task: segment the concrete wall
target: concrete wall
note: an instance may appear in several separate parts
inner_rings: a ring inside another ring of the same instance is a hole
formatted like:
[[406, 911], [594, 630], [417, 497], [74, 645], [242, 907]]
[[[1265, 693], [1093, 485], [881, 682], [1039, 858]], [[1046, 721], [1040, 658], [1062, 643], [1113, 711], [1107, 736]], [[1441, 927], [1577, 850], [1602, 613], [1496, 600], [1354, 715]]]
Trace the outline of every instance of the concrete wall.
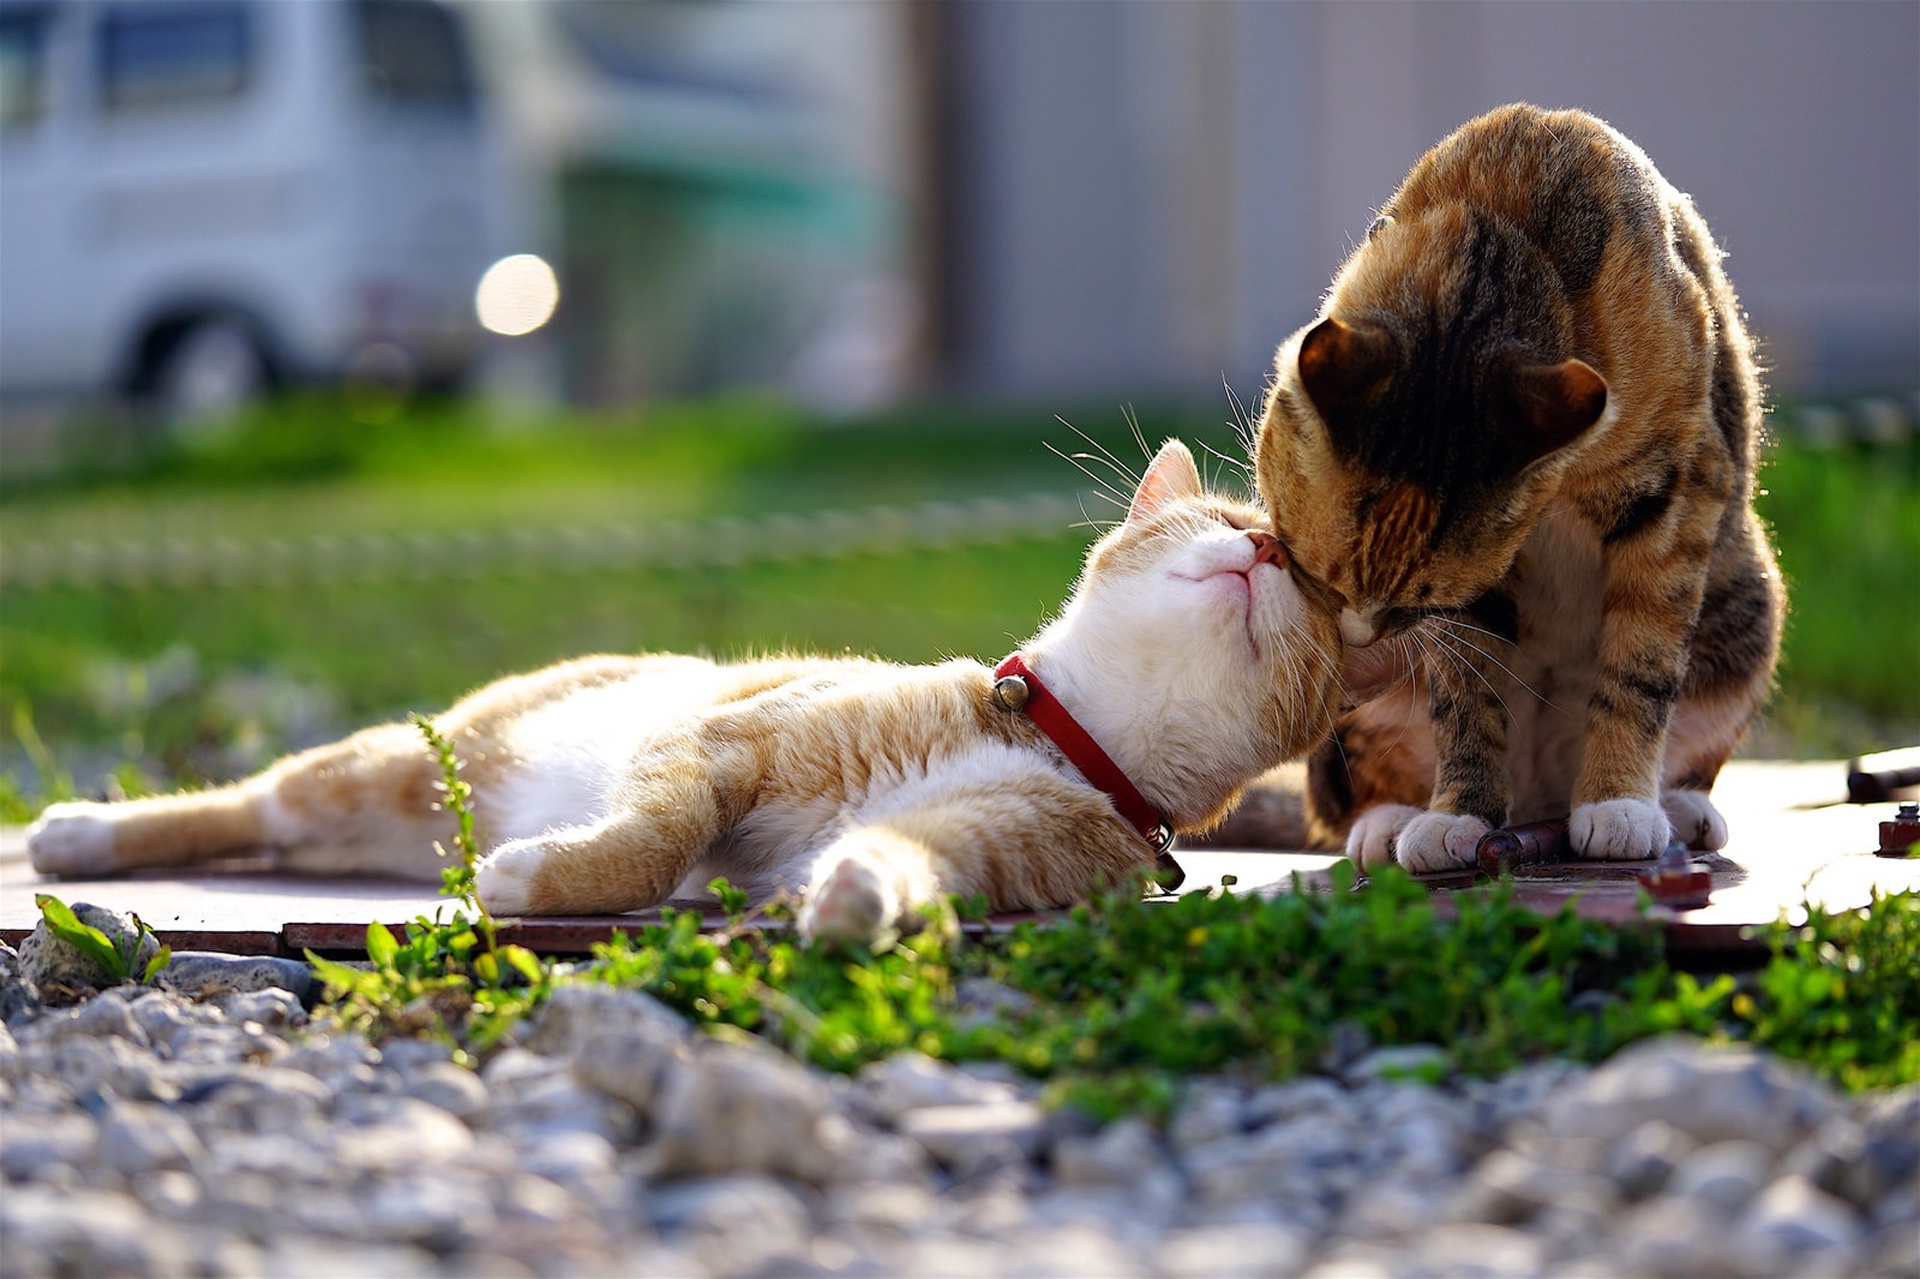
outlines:
[[1908, 389], [1920, 384], [1920, 6], [1907, 1], [1841, 3], [1489, 3], [1484, 0], [1367, 3], [1219, 3], [1180, 4], [955, 4], [947, 17], [944, 73], [949, 77], [948, 376], [962, 386], [1022, 392], [1194, 390], [1229, 382], [1244, 395], [1258, 390], [1274, 344], [1309, 317], [1338, 264], [1420, 152], [1471, 115], [1514, 99], [1593, 110], [1639, 142], [1675, 185], [1691, 193], [1729, 255], [1727, 264], [1784, 395]]

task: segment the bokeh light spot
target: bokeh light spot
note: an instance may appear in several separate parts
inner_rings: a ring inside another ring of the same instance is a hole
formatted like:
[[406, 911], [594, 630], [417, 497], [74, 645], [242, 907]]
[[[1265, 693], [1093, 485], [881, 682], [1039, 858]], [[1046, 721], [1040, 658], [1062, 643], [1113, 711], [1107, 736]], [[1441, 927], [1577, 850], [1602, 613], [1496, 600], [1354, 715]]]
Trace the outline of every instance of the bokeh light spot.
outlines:
[[518, 254], [499, 259], [483, 274], [476, 291], [475, 304], [479, 321], [488, 331], [505, 336], [521, 336], [537, 330], [551, 318], [559, 299], [559, 285], [554, 271], [546, 261], [534, 254]]

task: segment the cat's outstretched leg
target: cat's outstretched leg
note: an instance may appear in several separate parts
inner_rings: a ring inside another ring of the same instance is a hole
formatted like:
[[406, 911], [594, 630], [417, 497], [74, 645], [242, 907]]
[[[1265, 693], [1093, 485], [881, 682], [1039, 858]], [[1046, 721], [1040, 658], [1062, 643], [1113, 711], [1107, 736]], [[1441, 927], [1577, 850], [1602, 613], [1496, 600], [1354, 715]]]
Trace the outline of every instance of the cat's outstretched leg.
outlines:
[[51, 805], [28, 832], [29, 858], [35, 869], [45, 874], [94, 875], [187, 864], [255, 850], [283, 853], [285, 868], [312, 873], [378, 873], [431, 879], [437, 872], [431, 844], [448, 833], [449, 821], [434, 811], [436, 768], [421, 747], [417, 732], [407, 725], [384, 725], [286, 759], [252, 778], [211, 790], [109, 803], [75, 802]]

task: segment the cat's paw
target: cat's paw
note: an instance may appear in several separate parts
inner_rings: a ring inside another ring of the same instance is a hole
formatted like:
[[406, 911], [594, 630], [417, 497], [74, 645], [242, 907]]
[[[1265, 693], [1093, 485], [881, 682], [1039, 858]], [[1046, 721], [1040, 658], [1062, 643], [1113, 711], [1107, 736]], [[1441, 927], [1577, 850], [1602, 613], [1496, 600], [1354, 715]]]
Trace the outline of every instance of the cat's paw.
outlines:
[[483, 859], [476, 868], [475, 888], [479, 901], [489, 914], [503, 917], [535, 912], [535, 880], [546, 855], [546, 849], [536, 840], [518, 840], [503, 844]]
[[898, 895], [884, 870], [863, 858], [852, 855], [837, 861], [805, 897], [796, 923], [803, 941], [809, 943], [826, 941], [865, 945], [875, 943], [894, 923], [900, 910]]
[[1395, 858], [1404, 869], [1414, 873], [1430, 873], [1475, 866], [1478, 841], [1492, 829], [1483, 819], [1467, 815], [1445, 813], [1429, 810], [1416, 817], [1402, 829], [1395, 843]]
[[1576, 856], [1599, 860], [1645, 860], [1659, 857], [1672, 836], [1667, 815], [1660, 806], [1635, 799], [1617, 799], [1576, 806], [1569, 819], [1570, 842]]
[[1704, 792], [1695, 790], [1669, 790], [1662, 795], [1662, 806], [1674, 835], [1684, 840], [1689, 848], [1712, 851], [1726, 847], [1728, 830], [1725, 820]]
[[30, 863], [41, 874], [82, 876], [108, 873], [118, 869], [113, 849], [113, 822], [109, 813], [110, 805], [80, 801], [52, 804], [29, 829], [26, 837]]
[[1409, 823], [1426, 811], [1413, 805], [1380, 804], [1365, 810], [1354, 822], [1347, 839], [1347, 857], [1362, 869], [1371, 869], [1394, 861], [1394, 840]]

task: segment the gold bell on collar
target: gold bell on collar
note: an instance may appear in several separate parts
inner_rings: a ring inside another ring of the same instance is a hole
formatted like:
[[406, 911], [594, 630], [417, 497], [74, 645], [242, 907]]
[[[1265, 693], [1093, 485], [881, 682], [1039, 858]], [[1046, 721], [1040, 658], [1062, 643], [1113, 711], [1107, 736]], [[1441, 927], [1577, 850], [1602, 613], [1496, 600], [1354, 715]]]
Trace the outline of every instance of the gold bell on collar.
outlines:
[[1029, 698], [1029, 688], [1025, 680], [1018, 676], [1009, 675], [1000, 678], [995, 682], [993, 691], [996, 700], [1007, 710], [1017, 712], [1024, 708]]

